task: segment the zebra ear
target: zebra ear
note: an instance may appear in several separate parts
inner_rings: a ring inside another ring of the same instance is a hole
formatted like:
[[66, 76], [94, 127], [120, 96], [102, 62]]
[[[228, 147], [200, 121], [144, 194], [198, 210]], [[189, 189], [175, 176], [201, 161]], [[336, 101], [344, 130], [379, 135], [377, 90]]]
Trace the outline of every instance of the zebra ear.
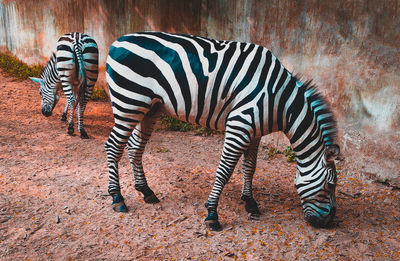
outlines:
[[43, 79], [39, 78], [31, 77], [29, 77], [33, 82], [38, 83], [42, 85], [43, 83]]
[[341, 160], [340, 149], [340, 147], [336, 144], [334, 144], [330, 146], [325, 150], [325, 158], [326, 162], [333, 162], [335, 160]]

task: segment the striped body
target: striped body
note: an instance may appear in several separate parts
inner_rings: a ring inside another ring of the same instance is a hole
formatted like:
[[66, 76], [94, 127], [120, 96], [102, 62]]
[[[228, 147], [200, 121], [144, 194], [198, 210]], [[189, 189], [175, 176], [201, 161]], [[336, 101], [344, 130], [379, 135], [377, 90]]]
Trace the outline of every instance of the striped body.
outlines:
[[216, 40], [193, 36], [151, 32], [126, 35], [116, 40], [110, 48], [107, 60], [106, 77], [112, 101], [115, 124], [106, 145], [109, 173], [109, 191], [111, 195], [121, 194], [118, 179], [118, 162], [124, 147], [128, 143], [128, 151], [135, 177], [135, 187], [147, 197], [152, 196], [152, 192], [148, 187], [143, 171], [141, 160], [144, 147], [151, 134], [152, 126], [161, 112], [184, 121], [201, 125], [212, 129], [225, 130], [225, 141], [214, 185], [206, 204], [210, 214], [205, 221], [218, 226], [216, 209], [221, 191], [229, 179], [238, 160], [243, 155], [243, 182], [242, 199], [246, 201], [246, 211], [256, 215], [260, 213], [252, 195], [252, 179], [256, 164], [258, 146], [261, 137], [271, 132], [282, 131], [287, 135], [295, 150], [298, 163], [296, 183], [300, 195], [307, 220], [317, 225], [324, 225], [331, 221], [335, 209], [334, 188], [336, 181], [335, 171], [331, 171], [333, 160], [327, 157], [328, 146], [333, 155], [338, 154], [337, 145], [333, 145], [336, 132], [335, 121], [327, 105], [313, 87], [308, 82], [304, 84], [286, 70], [268, 49], [255, 44]]
[[57, 50], [52, 56], [43, 71], [40, 78], [30, 78], [34, 81], [41, 84], [39, 91], [42, 98], [42, 113], [46, 116], [50, 116], [58, 100], [57, 91], [57, 85], [60, 83], [67, 100], [65, 108], [61, 120], [66, 121], [68, 109], [69, 110], [68, 125], [68, 133], [71, 134], [74, 132], [73, 116], [75, 109], [77, 109], [78, 121], [78, 128], [82, 138], [88, 138], [83, 126], [83, 114], [87, 103], [92, 94], [94, 86], [97, 80], [98, 72], [98, 50], [97, 45], [93, 38], [85, 34], [75, 32], [62, 35], [57, 43]]

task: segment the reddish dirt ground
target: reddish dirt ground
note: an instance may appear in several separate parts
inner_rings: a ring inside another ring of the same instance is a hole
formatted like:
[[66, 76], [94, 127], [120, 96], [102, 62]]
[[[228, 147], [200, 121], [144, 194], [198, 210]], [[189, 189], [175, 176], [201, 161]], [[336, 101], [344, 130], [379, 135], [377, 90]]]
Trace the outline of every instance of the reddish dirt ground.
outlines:
[[255, 197], [259, 204], [262, 215], [259, 221], [249, 220], [240, 198], [241, 186], [240, 163], [222, 195], [219, 208], [220, 220], [224, 228], [222, 232], [210, 232], [203, 223], [206, 213], [204, 204], [214, 179], [223, 140], [221, 134], [210, 137], [196, 136], [192, 133], [156, 131], [149, 143], [144, 158], [144, 165], [150, 185], [162, 202], [155, 205], [144, 204], [141, 194], [135, 191], [129, 162], [125, 154], [120, 164], [120, 178], [129, 213], [115, 213], [110, 207], [111, 199], [107, 194], [108, 173], [103, 145], [108, 136], [113, 122], [110, 104], [106, 102], [90, 102], [85, 113], [86, 129], [91, 139], [82, 141], [78, 135], [68, 136], [66, 124], [59, 120], [65, 101], [63, 97], [51, 117], [45, 118], [40, 111], [40, 99], [36, 85], [28, 81], [16, 82], [0, 73], [0, 259], [11, 260], [186, 260], [192, 259], [205, 260], [321, 260], [388, 260], [400, 258], [400, 193], [398, 189], [370, 180], [360, 175], [346, 173], [346, 163], [342, 163], [337, 192], [338, 209], [334, 227], [329, 229], [316, 229], [305, 223], [297, 194], [293, 184], [295, 163], [287, 163], [282, 153], [270, 158], [267, 149], [272, 146], [283, 149], [286, 141], [276, 135], [263, 140], [259, 152], [259, 158], [254, 181]]

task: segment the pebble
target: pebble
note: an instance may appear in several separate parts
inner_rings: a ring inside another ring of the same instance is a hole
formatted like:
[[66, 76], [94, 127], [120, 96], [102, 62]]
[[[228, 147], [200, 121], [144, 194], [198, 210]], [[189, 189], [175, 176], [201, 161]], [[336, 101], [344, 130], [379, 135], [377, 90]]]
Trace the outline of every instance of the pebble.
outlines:
[[55, 220], [57, 224], [60, 223], [60, 219], [58, 215], [57, 215]]

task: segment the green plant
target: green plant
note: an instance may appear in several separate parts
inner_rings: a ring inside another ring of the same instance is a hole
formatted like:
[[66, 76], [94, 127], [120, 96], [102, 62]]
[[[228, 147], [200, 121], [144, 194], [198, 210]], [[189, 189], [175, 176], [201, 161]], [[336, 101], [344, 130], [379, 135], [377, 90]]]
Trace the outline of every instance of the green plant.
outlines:
[[270, 147], [268, 151], [268, 157], [271, 158], [275, 157], [276, 155], [277, 153], [278, 155], [279, 151], [277, 148], [271, 147]]
[[0, 67], [7, 75], [12, 76], [18, 79], [18, 80], [22, 80], [26, 79], [31, 76], [32, 77], [40, 77], [40, 75], [44, 67], [41, 65], [37, 64], [31, 65], [27, 65], [27, 64], [23, 62], [14, 55], [7, 53], [0, 53]]
[[156, 151], [160, 153], [164, 153], [169, 151], [168, 148], [162, 147], [157, 146], [156, 149]]
[[92, 100], [96, 101], [99, 100], [108, 100], [108, 97], [104, 89], [102, 88], [97, 88], [95, 87], [92, 94], [91, 99]]
[[223, 132], [215, 130], [214, 130], [194, 124], [187, 123], [182, 121], [175, 118], [164, 115], [161, 118], [161, 129], [173, 131], [187, 132], [188, 131], [194, 131], [194, 134], [200, 136], [207, 136], [205, 137], [211, 136], [215, 134], [220, 134]]
[[286, 156], [287, 162], [295, 162], [296, 158], [294, 151], [290, 146], [287, 146], [284, 151], [284, 156]]
[[194, 129], [194, 125], [179, 120], [165, 115], [161, 117], [161, 124], [163, 128], [163, 129], [167, 130], [185, 132], [190, 131]]
[[216, 130], [214, 130], [207, 128], [199, 126], [196, 125], [196, 127], [195, 132], [194, 130], [195, 135], [202, 136], [207, 136], [205, 137], [211, 136], [215, 134], [220, 134], [223, 132]]

